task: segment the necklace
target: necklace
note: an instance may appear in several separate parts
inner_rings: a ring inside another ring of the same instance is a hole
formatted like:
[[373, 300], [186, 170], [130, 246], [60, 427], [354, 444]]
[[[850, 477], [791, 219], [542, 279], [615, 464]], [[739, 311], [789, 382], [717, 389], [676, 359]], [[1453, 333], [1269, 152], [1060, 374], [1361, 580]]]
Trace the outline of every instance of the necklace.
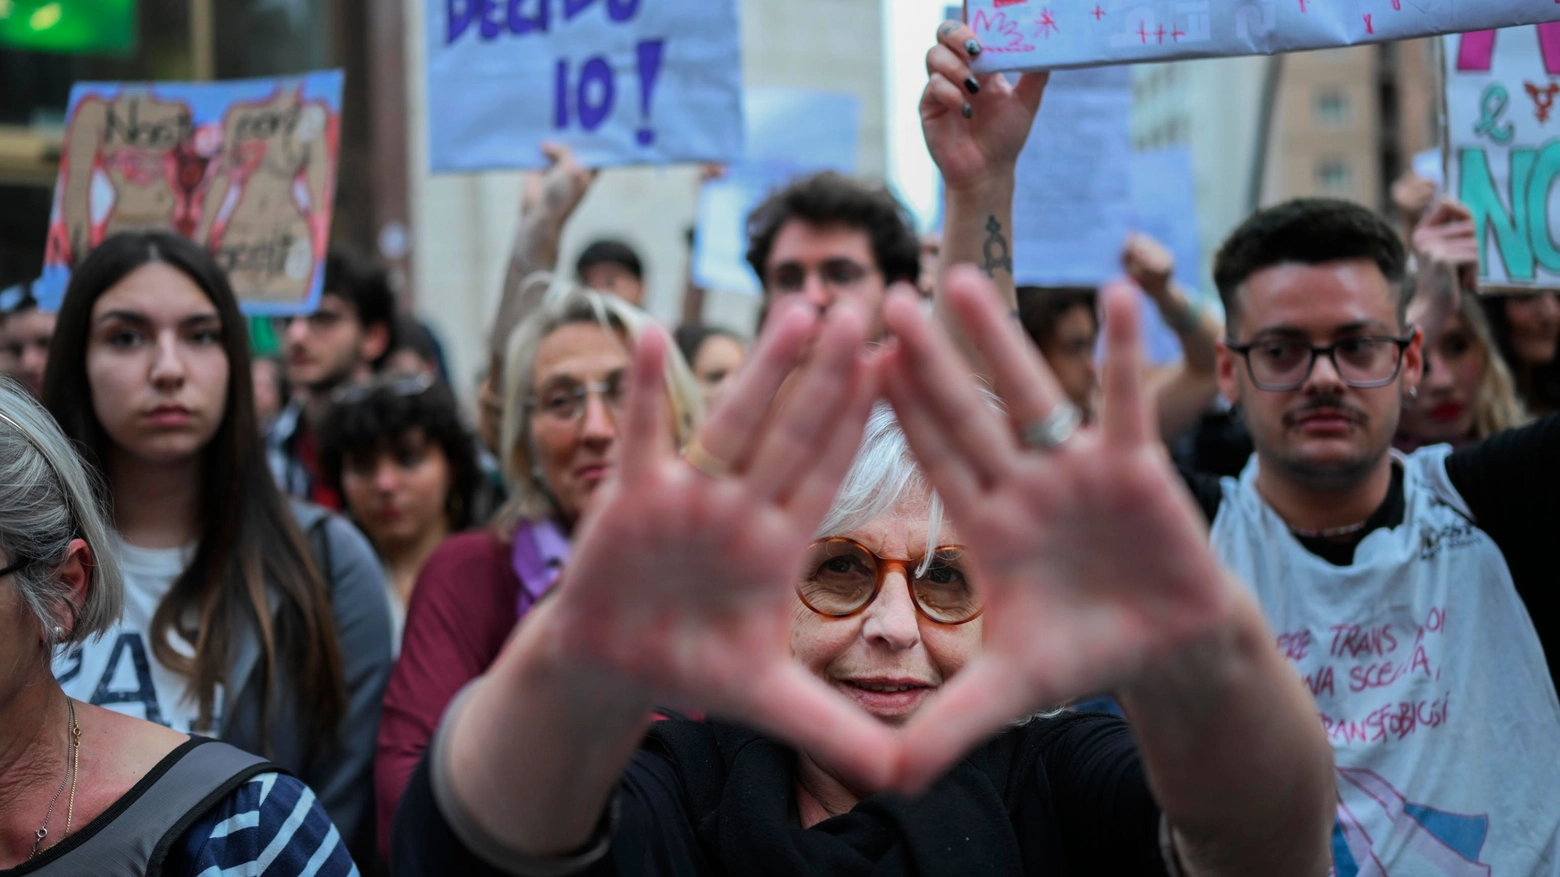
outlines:
[[47, 810], [43, 824], [35, 833], [35, 841], [28, 857], [29, 861], [38, 854], [44, 840], [49, 834], [47, 826], [59, 798], [64, 791], [67, 779], [70, 779], [70, 795], [68, 800], [67, 821], [61, 842], [69, 835], [73, 819], [74, 802], [79, 774], [79, 759], [81, 731], [77, 722], [72, 699], [66, 698], [69, 712], [69, 739], [70, 762], [67, 766], [67, 775], [62, 777], [59, 789], [55, 793]]
[[1297, 537], [1309, 539], [1325, 539], [1336, 538], [1350, 535], [1363, 531], [1369, 522], [1368, 520], [1338, 527], [1314, 530], [1290, 527], [1291, 532]]

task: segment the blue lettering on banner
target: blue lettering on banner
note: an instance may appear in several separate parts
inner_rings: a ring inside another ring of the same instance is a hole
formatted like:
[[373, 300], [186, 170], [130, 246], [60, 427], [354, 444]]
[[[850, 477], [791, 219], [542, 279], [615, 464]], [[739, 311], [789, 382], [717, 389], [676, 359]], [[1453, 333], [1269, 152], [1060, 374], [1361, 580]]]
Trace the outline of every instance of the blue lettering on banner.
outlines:
[[[140, 635], [134, 632], [122, 632], [114, 644], [103, 673], [89, 701], [92, 705], [103, 706], [124, 703], [141, 703], [144, 709], [144, 718], [154, 723], [168, 725], [161, 713], [151, 675], [151, 669], [144, 643]], [[132, 690], [113, 690], [111, 686], [122, 660], [128, 653], [136, 680], [136, 688]]]
[[735, 0], [434, 0], [426, 6], [429, 101], [441, 122], [429, 129], [430, 165], [435, 172], [543, 166], [543, 143], [569, 145], [584, 166], [734, 161], [741, 153], [741, 53]]

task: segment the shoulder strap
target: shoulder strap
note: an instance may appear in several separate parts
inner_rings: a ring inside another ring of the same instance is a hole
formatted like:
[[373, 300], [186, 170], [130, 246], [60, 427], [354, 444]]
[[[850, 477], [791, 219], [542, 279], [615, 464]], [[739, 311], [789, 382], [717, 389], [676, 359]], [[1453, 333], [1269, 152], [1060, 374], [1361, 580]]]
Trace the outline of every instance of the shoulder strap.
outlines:
[[99, 877], [157, 877], [167, 854], [187, 829], [232, 791], [258, 774], [283, 771], [271, 763], [229, 745], [197, 737], [175, 750], [83, 833], [69, 838], [44, 857], [45, 865], [28, 872], [28, 877], [76, 877], [87, 873]]

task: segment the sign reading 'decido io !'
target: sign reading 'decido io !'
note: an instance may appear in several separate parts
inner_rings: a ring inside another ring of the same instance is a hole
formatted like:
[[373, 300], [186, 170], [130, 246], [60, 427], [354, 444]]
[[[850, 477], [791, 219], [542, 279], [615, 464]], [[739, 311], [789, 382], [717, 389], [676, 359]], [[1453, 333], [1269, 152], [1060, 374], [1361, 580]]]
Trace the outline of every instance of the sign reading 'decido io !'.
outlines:
[[1553, 0], [966, 0], [966, 18], [986, 50], [974, 65], [977, 72], [1029, 69], [1056, 69], [1206, 57], [1268, 54], [1415, 38], [1560, 20], [1560, 5]]
[[540, 143], [553, 141], [569, 145], [585, 166], [734, 161], [740, 157], [742, 144], [740, 53], [736, 0], [426, 0], [426, 22], [430, 166], [433, 172], [544, 166]]
[[1471, 33], [1444, 39], [1447, 93], [1448, 191], [1470, 208], [1477, 224], [1481, 247], [1480, 286], [1486, 290], [1560, 289], [1560, 202], [1555, 185], [1560, 179], [1560, 72], [1560, 23]]

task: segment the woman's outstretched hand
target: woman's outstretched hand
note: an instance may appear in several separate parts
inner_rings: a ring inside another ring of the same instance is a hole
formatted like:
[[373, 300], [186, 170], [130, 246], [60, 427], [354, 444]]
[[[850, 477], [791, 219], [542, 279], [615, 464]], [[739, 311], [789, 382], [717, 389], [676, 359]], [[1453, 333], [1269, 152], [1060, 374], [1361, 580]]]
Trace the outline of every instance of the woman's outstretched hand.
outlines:
[[864, 346], [870, 321], [863, 309], [842, 301], [822, 321], [807, 307], [788, 307], [776, 313], [751, 362], [699, 433], [698, 469], [678, 455], [669, 436], [662, 365], [668, 340], [658, 331], [647, 332], [634, 355], [633, 382], [622, 424], [620, 467], [580, 535], [550, 623], [557, 625], [557, 640], [568, 661], [607, 672], [609, 678], [644, 688], [662, 702], [693, 706], [757, 727], [827, 760], [844, 775], [868, 788], [889, 785], [897, 764], [897, 744], [890, 731], [812, 675], [790, 655], [789, 634], [798, 561], [853, 460], [877, 389], [875, 364]]
[[1146, 666], [1226, 624], [1239, 588], [1213, 557], [1198, 514], [1153, 432], [1141, 388], [1138, 333], [1133, 302], [1117, 295], [1106, 298], [1107, 359], [1103, 374], [1104, 405], [1100, 428], [1077, 432], [1052, 451], [1024, 446], [1019, 430], [1067, 403], [1048, 367], [997, 300], [989, 282], [970, 269], [959, 269], [947, 287], [948, 309], [987, 362], [1007, 416], [989, 406], [946, 333], [903, 296], [889, 300], [885, 318], [899, 345], [883, 366], [883, 382], [917, 457], [961, 529], [986, 602], [983, 651], [904, 729], [902, 786], [920, 788], [965, 754], [966, 749], [1018, 716], [1127, 683]]

